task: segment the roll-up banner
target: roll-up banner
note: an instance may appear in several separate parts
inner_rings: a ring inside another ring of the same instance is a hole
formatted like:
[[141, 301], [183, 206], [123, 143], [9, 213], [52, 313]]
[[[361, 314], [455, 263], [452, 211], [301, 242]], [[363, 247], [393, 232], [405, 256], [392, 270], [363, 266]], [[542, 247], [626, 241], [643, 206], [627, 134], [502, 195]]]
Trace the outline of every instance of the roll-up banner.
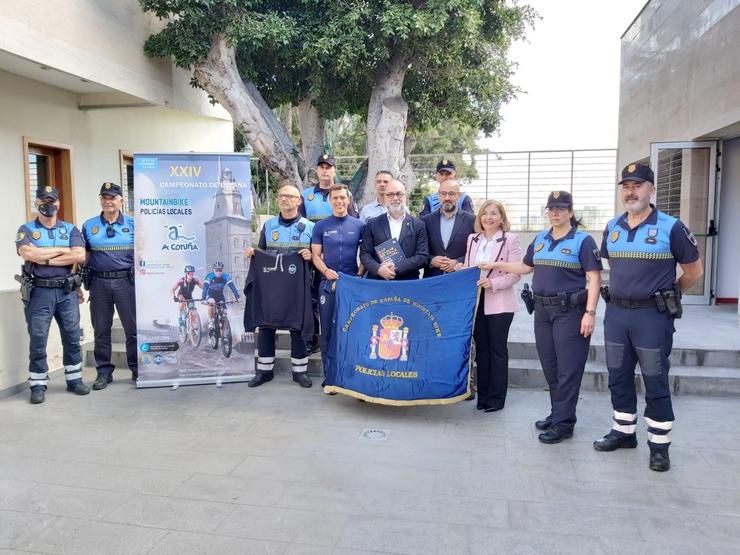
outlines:
[[243, 255], [245, 247], [251, 245], [252, 227], [250, 158], [246, 154], [136, 153], [134, 157], [134, 204], [136, 229], [135, 250], [138, 350], [139, 367], [137, 387], [147, 387], [234, 382], [249, 379], [254, 373], [254, 336], [243, 329], [243, 304], [235, 302], [243, 289], [248, 270], [248, 262]]

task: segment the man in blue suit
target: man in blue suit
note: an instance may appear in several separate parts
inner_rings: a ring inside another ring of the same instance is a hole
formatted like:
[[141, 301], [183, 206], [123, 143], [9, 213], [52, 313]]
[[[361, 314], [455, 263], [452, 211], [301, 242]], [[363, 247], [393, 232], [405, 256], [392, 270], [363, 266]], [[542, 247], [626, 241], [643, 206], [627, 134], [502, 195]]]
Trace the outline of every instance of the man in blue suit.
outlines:
[[468, 236], [473, 233], [475, 216], [459, 208], [458, 203], [461, 194], [459, 184], [453, 180], [448, 180], [441, 183], [438, 194], [441, 202], [440, 208], [422, 218], [426, 228], [429, 250], [429, 256], [424, 272], [424, 277], [432, 277], [454, 271], [456, 264], [464, 261], [465, 257]]
[[[360, 260], [367, 271], [367, 277], [372, 279], [401, 280], [419, 279], [419, 270], [427, 263], [429, 251], [425, 224], [409, 214], [406, 205], [406, 193], [404, 185], [397, 179], [386, 185], [385, 197], [387, 213], [368, 220], [360, 246]], [[388, 255], [395, 250], [400, 250], [392, 256]]]

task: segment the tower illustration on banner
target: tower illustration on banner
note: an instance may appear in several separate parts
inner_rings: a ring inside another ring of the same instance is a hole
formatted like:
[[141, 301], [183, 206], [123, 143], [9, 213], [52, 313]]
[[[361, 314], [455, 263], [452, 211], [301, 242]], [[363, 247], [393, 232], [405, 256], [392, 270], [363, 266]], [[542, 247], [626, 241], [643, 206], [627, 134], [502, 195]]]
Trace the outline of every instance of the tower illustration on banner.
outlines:
[[[213, 214], [210, 220], [205, 222], [206, 234], [206, 273], [216, 261], [222, 261], [225, 266], [225, 271], [231, 274], [233, 280], [239, 290], [244, 286], [248, 270], [247, 262], [243, 254], [245, 248], [251, 245], [251, 222], [245, 214], [244, 203], [250, 201], [249, 197], [244, 199], [229, 168], [222, 167], [222, 161], [219, 156], [218, 169], [219, 188], [214, 195]], [[249, 186], [245, 188], [248, 194], [252, 191]]]

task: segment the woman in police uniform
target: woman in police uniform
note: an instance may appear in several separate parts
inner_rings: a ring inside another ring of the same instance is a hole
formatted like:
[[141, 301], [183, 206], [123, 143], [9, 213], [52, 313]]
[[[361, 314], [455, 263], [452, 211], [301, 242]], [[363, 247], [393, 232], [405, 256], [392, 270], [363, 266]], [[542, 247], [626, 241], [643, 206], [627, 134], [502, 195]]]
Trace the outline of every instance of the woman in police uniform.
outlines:
[[595, 321], [595, 309], [599, 298], [601, 264], [598, 247], [590, 235], [576, 229], [579, 223], [574, 216], [572, 195], [565, 191], [554, 191], [547, 197], [547, 214], [552, 227], [539, 233], [529, 246], [522, 262], [481, 264], [482, 269], [494, 268], [520, 274], [533, 273], [532, 287], [535, 301], [535, 337], [538, 354], [550, 389], [551, 411], [548, 417], [535, 423], [537, 429], [542, 430], [538, 440], [548, 444], [557, 443], [572, 436], [576, 418], [576, 406]]

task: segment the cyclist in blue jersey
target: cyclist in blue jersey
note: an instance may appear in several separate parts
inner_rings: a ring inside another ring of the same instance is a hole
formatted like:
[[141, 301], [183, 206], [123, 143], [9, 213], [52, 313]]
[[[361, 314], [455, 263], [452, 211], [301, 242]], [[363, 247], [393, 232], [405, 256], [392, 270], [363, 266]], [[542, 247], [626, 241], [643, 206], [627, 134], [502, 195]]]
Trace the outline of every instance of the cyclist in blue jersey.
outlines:
[[228, 286], [231, 290], [237, 303], [240, 301], [239, 293], [230, 275], [224, 271], [224, 262], [218, 261], [212, 265], [213, 270], [205, 278], [203, 285], [202, 301], [208, 303], [209, 330], [212, 325], [213, 318], [215, 314], [216, 306], [217, 302], [225, 301], [224, 293], [224, 289]]

